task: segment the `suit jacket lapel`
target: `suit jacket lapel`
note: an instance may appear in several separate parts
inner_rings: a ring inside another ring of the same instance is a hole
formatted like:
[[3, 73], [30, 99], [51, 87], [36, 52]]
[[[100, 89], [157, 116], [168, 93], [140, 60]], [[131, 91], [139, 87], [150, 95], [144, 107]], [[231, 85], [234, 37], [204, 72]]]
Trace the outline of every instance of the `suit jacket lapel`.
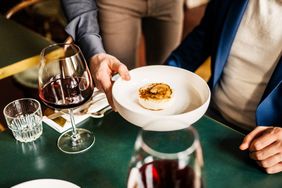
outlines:
[[282, 119], [282, 102], [281, 98], [282, 88], [282, 56], [275, 69], [264, 93], [260, 103], [257, 108], [256, 115], [257, 126], [258, 125], [280, 125], [281, 127]]
[[271, 92], [272, 91], [273, 91], [278, 84], [282, 82], [282, 57], [281, 57], [275, 69], [267, 86], [264, 92], [263, 96], [261, 100], [262, 102]]
[[230, 52], [232, 44], [243, 16], [248, 3], [248, 0], [234, 0], [228, 12], [223, 28], [222, 33], [221, 33], [216, 55], [215, 60], [214, 77], [212, 85], [214, 87], [220, 78], [221, 74], [222, 74], [223, 68], [226, 62]]

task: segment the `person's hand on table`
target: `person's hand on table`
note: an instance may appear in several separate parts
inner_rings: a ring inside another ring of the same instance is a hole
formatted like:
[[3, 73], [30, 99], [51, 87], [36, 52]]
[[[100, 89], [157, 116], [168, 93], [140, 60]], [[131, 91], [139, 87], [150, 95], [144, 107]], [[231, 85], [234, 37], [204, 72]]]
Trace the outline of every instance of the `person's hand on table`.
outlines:
[[259, 126], [256, 128], [245, 137], [240, 147], [241, 150], [247, 150], [247, 148], [250, 152], [250, 158], [255, 159], [259, 166], [260, 166], [265, 169], [266, 173], [272, 174], [277, 173], [282, 171], [282, 128], [278, 127], [271, 127]]
[[95, 86], [100, 90], [104, 91], [107, 97], [109, 103], [112, 107], [115, 110], [112, 98], [112, 86], [113, 82], [112, 80], [112, 76], [117, 73], [121, 76], [121, 78], [125, 80], [129, 80], [130, 78], [129, 72], [126, 66], [123, 64], [116, 58], [115, 57], [105, 53], [100, 53], [95, 55], [90, 58], [90, 70], [95, 83]]

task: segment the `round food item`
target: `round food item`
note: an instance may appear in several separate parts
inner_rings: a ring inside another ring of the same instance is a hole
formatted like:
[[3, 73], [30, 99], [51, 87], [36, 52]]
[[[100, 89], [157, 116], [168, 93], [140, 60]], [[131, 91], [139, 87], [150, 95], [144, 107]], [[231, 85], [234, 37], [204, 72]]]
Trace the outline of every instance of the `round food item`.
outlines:
[[168, 108], [170, 105], [172, 100], [172, 96], [173, 92], [169, 85], [164, 83], [149, 83], [151, 84], [147, 84], [139, 89], [139, 97], [138, 97], [140, 105], [145, 108], [151, 110], [162, 110]]

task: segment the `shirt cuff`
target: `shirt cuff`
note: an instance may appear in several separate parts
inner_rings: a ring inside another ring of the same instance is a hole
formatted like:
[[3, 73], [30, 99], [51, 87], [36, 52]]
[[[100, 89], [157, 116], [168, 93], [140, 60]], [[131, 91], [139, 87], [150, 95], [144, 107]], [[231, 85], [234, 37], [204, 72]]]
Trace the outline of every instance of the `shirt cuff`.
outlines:
[[101, 37], [98, 35], [93, 34], [91, 35], [85, 35], [78, 40], [77, 43], [80, 47], [87, 61], [94, 55], [100, 53], [105, 53], [105, 50], [104, 50]]

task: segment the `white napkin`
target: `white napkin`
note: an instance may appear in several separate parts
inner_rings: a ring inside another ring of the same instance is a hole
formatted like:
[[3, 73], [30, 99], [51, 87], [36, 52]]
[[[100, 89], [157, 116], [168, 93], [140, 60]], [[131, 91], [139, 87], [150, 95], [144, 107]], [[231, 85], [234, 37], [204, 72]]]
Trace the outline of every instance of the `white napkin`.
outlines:
[[[106, 98], [106, 96], [105, 94], [100, 92], [95, 89], [91, 100], [74, 110], [74, 117], [76, 126], [81, 122], [90, 117], [99, 118], [104, 117], [99, 115], [91, 114], [101, 110], [108, 106], [109, 106], [109, 104]], [[69, 114], [65, 113], [62, 113], [61, 117], [65, 119], [67, 121], [63, 124], [65, 125], [60, 125], [51, 119], [50, 120], [47, 116], [43, 116], [43, 122], [44, 122], [58, 132], [61, 133], [71, 128], [70, 118]], [[89, 107], [84, 109], [86, 113], [81, 114], [77, 112], [82, 109], [84, 108], [82, 107]], [[106, 109], [107, 110], [111, 109], [110, 108], [110, 107]], [[55, 111], [55, 113], [58, 113], [58, 111]], [[89, 105], [90, 103], [90, 107]]]

